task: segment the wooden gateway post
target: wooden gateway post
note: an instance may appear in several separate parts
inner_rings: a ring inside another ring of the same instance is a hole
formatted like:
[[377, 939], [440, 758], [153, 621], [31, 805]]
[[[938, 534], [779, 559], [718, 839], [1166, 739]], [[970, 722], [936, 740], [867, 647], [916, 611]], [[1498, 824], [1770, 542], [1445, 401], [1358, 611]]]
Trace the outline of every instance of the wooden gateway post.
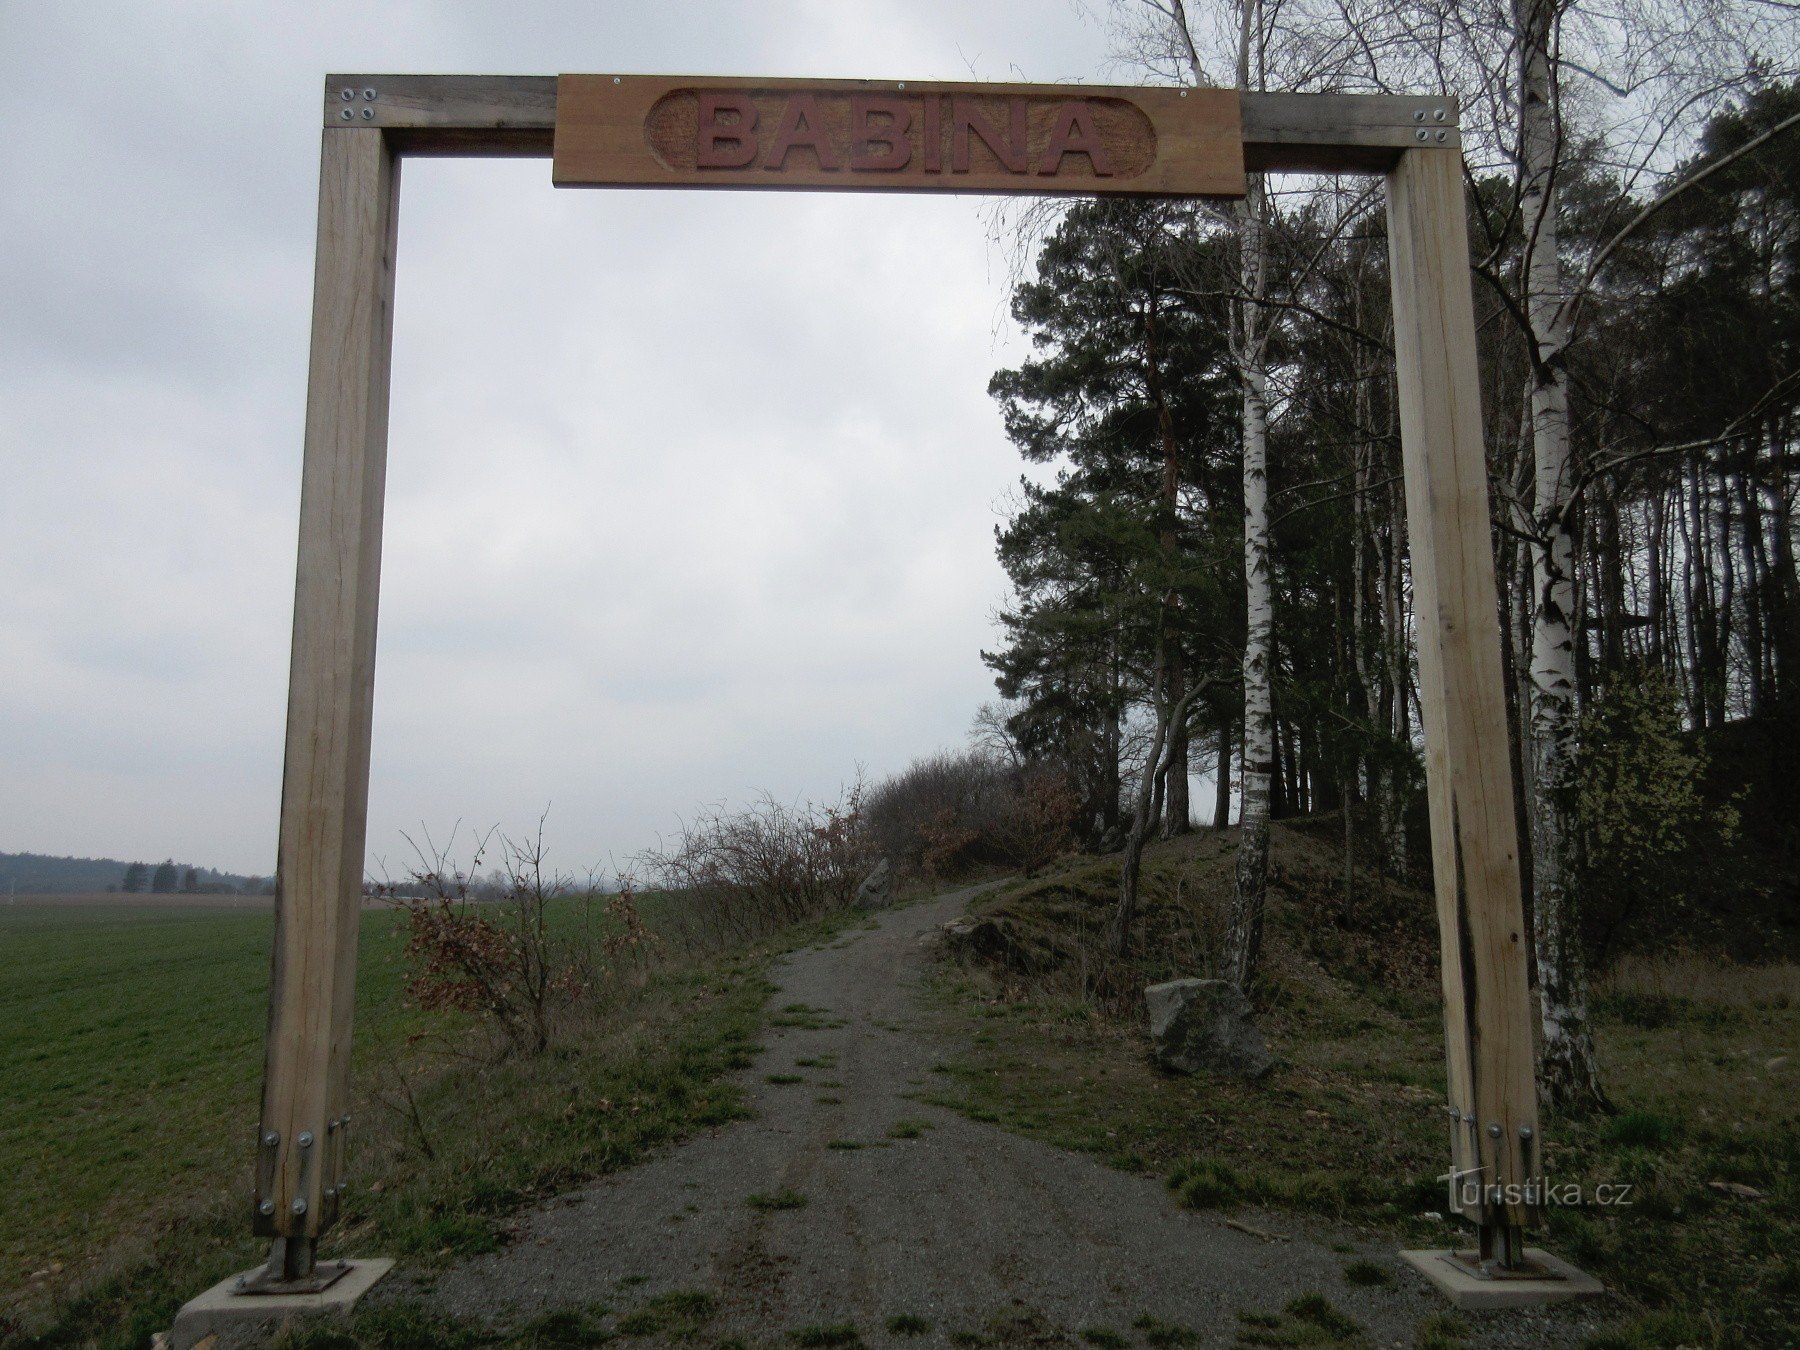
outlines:
[[1521, 1236], [1542, 1198], [1521, 892], [1455, 106], [1442, 98], [1259, 94], [1226, 90], [584, 75], [509, 77], [344, 75], [326, 80], [316, 272], [271, 991], [253, 1223], [274, 1244], [268, 1269], [242, 1281], [245, 1291], [318, 1291], [341, 1272], [314, 1262], [315, 1242], [333, 1224], [346, 1188], [351, 1024], [365, 834], [381, 536], [399, 159], [408, 156], [552, 157], [556, 185], [1242, 197], [1246, 172], [1348, 172], [1386, 175], [1401, 429], [1412, 556], [1447, 1044], [1451, 1207], [1478, 1227], [1477, 1273], [1500, 1277], [1529, 1270]]

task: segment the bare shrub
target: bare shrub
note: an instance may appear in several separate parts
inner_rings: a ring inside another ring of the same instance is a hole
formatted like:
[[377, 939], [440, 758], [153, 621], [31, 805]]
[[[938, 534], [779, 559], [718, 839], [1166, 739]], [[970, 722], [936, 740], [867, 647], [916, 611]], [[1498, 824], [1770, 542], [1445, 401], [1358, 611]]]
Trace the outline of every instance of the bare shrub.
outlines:
[[885, 780], [870, 792], [865, 810], [870, 835], [879, 851], [901, 869], [933, 876], [953, 875], [985, 862], [997, 861], [989, 845], [1006, 789], [1006, 767], [991, 754], [977, 750], [960, 753], [942, 753], [915, 761], [905, 770]]
[[1010, 762], [989, 750], [978, 749], [960, 753], [943, 753], [920, 760], [871, 790], [865, 812], [873, 844], [899, 867], [934, 878], [957, 877], [985, 867], [1003, 866], [1035, 871], [1071, 847], [1073, 825], [1079, 803], [1066, 774], [1050, 765]]
[[[491, 832], [479, 841], [467, 870], [453, 863], [449, 845], [439, 849], [426, 834], [424, 848], [411, 839], [420, 862], [404, 886], [376, 888], [408, 912], [407, 952], [415, 967], [406, 987], [408, 997], [420, 1008], [471, 1013], [499, 1032], [509, 1050], [536, 1055], [548, 1048], [559, 1020], [590, 999], [601, 973], [592, 921], [593, 887], [579, 888], [572, 878], [546, 868], [542, 820], [534, 834], [519, 839]], [[650, 940], [626, 892], [624, 933], [632, 950]], [[477, 881], [483, 859], [492, 851], [498, 851], [498, 886]], [[481, 899], [482, 890], [499, 891], [496, 899]], [[604, 941], [609, 956], [619, 935]]]
[[1012, 774], [999, 816], [992, 827], [995, 845], [1008, 861], [1031, 874], [1067, 852], [1073, 846], [1073, 827], [1081, 802], [1066, 772], [1056, 767], [1030, 764]]
[[667, 926], [695, 945], [718, 946], [753, 940], [783, 926], [848, 907], [873, 855], [862, 817], [862, 785], [849, 787], [836, 803], [788, 805], [765, 793], [748, 806], [733, 810], [721, 805], [705, 808], [694, 820], [684, 823], [674, 842], [639, 855], [637, 863], [659, 888], [673, 893]]

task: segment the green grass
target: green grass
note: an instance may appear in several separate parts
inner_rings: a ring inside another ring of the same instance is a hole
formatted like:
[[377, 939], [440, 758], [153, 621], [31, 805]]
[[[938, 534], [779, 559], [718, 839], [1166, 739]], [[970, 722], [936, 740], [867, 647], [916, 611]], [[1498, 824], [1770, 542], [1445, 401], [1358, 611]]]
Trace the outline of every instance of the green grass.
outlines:
[[[75, 1273], [91, 1253], [135, 1232], [147, 1232], [198, 1194], [216, 1194], [249, 1160], [257, 1119], [273, 921], [271, 912], [119, 905], [76, 908], [0, 907], [0, 1148], [6, 1159], [6, 1202], [0, 1205], [0, 1306], [19, 1294], [31, 1273], [59, 1263]], [[356, 1018], [358, 1069], [387, 1054], [421, 1023], [400, 1004], [402, 915], [373, 909], [362, 914]]]
[[929, 1122], [910, 1118], [903, 1118], [893, 1122], [886, 1131], [889, 1138], [903, 1140], [920, 1138], [924, 1132], [932, 1127]]
[[745, 1204], [750, 1208], [764, 1212], [791, 1210], [805, 1207], [809, 1202], [806, 1196], [788, 1187], [771, 1193], [754, 1193], [746, 1197]]
[[1462, 1350], [1470, 1331], [1469, 1323], [1455, 1313], [1437, 1313], [1429, 1316], [1422, 1320], [1417, 1329], [1414, 1350]]
[[1153, 1347], [1180, 1347], [1200, 1344], [1201, 1338], [1194, 1330], [1183, 1325], [1171, 1323], [1149, 1314], [1143, 1314], [1134, 1319], [1132, 1326], [1139, 1333], [1145, 1345]]
[[898, 1314], [888, 1318], [885, 1324], [886, 1330], [891, 1334], [899, 1336], [921, 1336], [929, 1334], [932, 1329], [932, 1323], [925, 1318], [912, 1314]]
[[[350, 1202], [319, 1255], [336, 1256], [349, 1244], [399, 1257], [421, 1272], [499, 1247], [508, 1215], [544, 1198], [636, 1162], [656, 1147], [746, 1116], [742, 1092], [724, 1076], [750, 1063], [770, 987], [761, 973], [779, 942], [735, 956], [664, 968], [540, 1058], [503, 1060], [420, 1076], [414, 1089], [426, 1139], [359, 1102], [355, 1120], [370, 1123], [353, 1145]], [[138, 1242], [114, 1242], [101, 1265], [69, 1287], [55, 1308], [24, 1309], [22, 1316], [46, 1331], [41, 1345], [93, 1345], [105, 1350], [141, 1346], [152, 1329], [165, 1328], [186, 1296], [262, 1259], [264, 1246], [249, 1236], [238, 1182], [226, 1162], [192, 1191], [172, 1197], [163, 1221]], [[216, 1114], [201, 1127], [229, 1137], [228, 1122]], [[255, 1052], [248, 1074], [253, 1091], [262, 1056]], [[365, 1075], [361, 1087], [373, 1087], [381, 1075]], [[361, 991], [373, 996], [379, 981], [367, 981]]]
[[619, 1320], [616, 1328], [621, 1337], [655, 1337], [661, 1340], [688, 1340], [698, 1335], [716, 1313], [717, 1303], [713, 1295], [704, 1291], [678, 1291], [659, 1294]]
[[613, 1336], [602, 1320], [612, 1311], [607, 1305], [597, 1304], [582, 1309], [561, 1309], [545, 1313], [527, 1322], [518, 1332], [515, 1341], [520, 1350], [560, 1350], [564, 1347], [581, 1347], [602, 1345]]
[[798, 1347], [856, 1347], [862, 1344], [858, 1330], [853, 1322], [813, 1325], [801, 1328], [789, 1333], [789, 1340]]
[[[960, 1057], [934, 1066], [933, 1088], [918, 1099], [1095, 1157], [1121, 1169], [1162, 1175], [1187, 1206], [1224, 1211], [1244, 1204], [1332, 1217], [1395, 1247], [1441, 1245], [1464, 1231], [1426, 1214], [1444, 1211], [1443, 1039], [1430, 897], [1410, 890], [1357, 898], [1392, 930], [1390, 942], [1370, 941], [1340, 923], [1342, 865], [1285, 828], [1278, 830], [1258, 1019], [1282, 1063], [1261, 1083], [1161, 1073], [1151, 1064], [1140, 1015], [1142, 982], [1163, 976], [1168, 952], [1198, 949], [1206, 920], [1175, 912], [1228, 899], [1231, 854], [1204, 837], [1154, 848], [1147, 858], [1140, 964], [1112, 990], [1100, 938], [1116, 895], [1116, 862], [1088, 859], [1001, 892], [977, 911], [1009, 926], [1007, 960], [945, 962], [934, 972], [935, 1030], [963, 1046]], [[1551, 1205], [1537, 1240], [1643, 1306], [1651, 1331], [1623, 1330], [1643, 1343], [1665, 1325], [1690, 1330], [1693, 1345], [1800, 1344], [1800, 1124], [1792, 1067], [1781, 1063], [1800, 1037], [1800, 1000], [1786, 994], [1793, 968], [1700, 966], [1683, 967], [1686, 995], [1668, 1016], [1597, 1017], [1602, 1075], [1616, 1114], [1544, 1121], [1551, 1182], [1581, 1187], [1586, 1206]], [[1269, 1335], [1319, 1337], [1330, 1333], [1289, 1316]], [[1598, 1185], [1632, 1186], [1628, 1204], [1594, 1204]], [[1613, 981], [1608, 1005], [1636, 1008]], [[1070, 1004], [1084, 999], [1093, 1016], [1071, 1016]], [[1712, 1182], [1754, 1188], [1748, 1197]]]
[[1372, 1287], [1387, 1287], [1395, 1284], [1395, 1276], [1389, 1267], [1367, 1260], [1359, 1260], [1345, 1265], [1344, 1276], [1347, 1283], [1357, 1286]]

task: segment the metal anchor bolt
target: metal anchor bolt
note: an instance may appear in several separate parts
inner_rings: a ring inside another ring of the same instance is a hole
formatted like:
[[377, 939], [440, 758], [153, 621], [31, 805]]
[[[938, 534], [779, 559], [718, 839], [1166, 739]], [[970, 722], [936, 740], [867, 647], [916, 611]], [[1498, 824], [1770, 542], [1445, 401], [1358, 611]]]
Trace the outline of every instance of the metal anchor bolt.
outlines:
[[1491, 1138], [1499, 1139], [1503, 1132], [1500, 1123], [1491, 1123], [1488, 1128], [1488, 1132]]
[[280, 1136], [278, 1132], [270, 1131], [263, 1135], [262, 1143], [267, 1147], [274, 1147], [279, 1144]]
[[311, 1146], [314, 1141], [314, 1135], [309, 1131], [303, 1131], [297, 1137], [296, 1141], [301, 1148], [307, 1148]]
[[303, 1199], [296, 1199], [292, 1204], [292, 1212], [296, 1215], [304, 1215], [307, 1210], [307, 1202]]
[[264, 1200], [259, 1204], [258, 1209], [261, 1214], [265, 1216], [271, 1216], [275, 1211], [275, 1203], [271, 1200]]

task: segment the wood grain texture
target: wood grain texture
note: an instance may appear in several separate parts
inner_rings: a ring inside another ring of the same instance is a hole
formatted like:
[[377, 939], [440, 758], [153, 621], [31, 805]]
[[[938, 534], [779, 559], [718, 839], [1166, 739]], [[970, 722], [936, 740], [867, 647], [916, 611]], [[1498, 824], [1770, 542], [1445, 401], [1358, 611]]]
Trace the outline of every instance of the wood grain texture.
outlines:
[[[369, 74], [333, 74], [325, 81], [323, 114], [326, 127], [369, 126], [387, 130], [392, 147], [400, 154], [484, 157], [550, 157], [558, 102], [557, 76]], [[1419, 147], [1418, 132], [1425, 131], [1429, 148], [1459, 148], [1456, 100], [1428, 96], [1270, 93], [1248, 92], [1238, 95], [1245, 167], [1252, 171], [1386, 173], [1403, 151]], [[734, 83], [773, 86], [781, 81], [739, 80]], [[883, 81], [879, 88], [893, 89], [901, 82]], [[692, 87], [700, 81], [688, 78], [677, 82]], [[1133, 97], [1158, 90], [1132, 89]], [[1052, 86], [1060, 91], [1087, 86]]]
[[[1454, 1167], [1488, 1182], [1517, 1187], [1541, 1179], [1525, 929], [1503, 679], [1460, 153], [1426, 148], [1405, 152], [1387, 182], [1398, 394], [1416, 610], [1435, 892], [1440, 926], [1448, 1062]], [[1482, 1221], [1523, 1224], [1536, 1217], [1532, 1204], [1463, 1206], [1454, 1207]]]
[[1251, 171], [1350, 172], [1389, 172], [1407, 150], [1419, 148], [1459, 149], [1458, 102], [1450, 98], [1388, 95], [1243, 93], [1241, 99], [1246, 165]]
[[314, 1237], [335, 1219], [346, 1115], [356, 952], [363, 873], [386, 448], [399, 165], [379, 129], [343, 129], [323, 134], [314, 299], [285, 759], [278, 848], [276, 922], [260, 1135], [278, 1139], [259, 1151], [257, 1233]]
[[[559, 79], [553, 180], [557, 185], [1094, 195], [1243, 196], [1245, 187], [1236, 95], [1230, 91], [1060, 85], [565, 75]], [[889, 139], [871, 148], [870, 133]]]
[[397, 154], [422, 156], [549, 157], [556, 114], [556, 78], [552, 76], [375, 75], [328, 75], [324, 89], [324, 124], [327, 129], [376, 128], [386, 131], [390, 146]]

